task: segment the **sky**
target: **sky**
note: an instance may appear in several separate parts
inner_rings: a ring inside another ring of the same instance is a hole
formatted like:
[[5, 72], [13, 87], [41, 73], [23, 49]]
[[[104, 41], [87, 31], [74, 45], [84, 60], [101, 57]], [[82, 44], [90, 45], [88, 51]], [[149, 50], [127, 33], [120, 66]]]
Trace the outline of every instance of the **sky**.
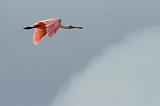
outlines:
[[159, 67], [160, 56], [159, 58], [160, 50], [160, 45], [159, 41], [160, 37], [160, 27], [154, 26], [127, 34], [127, 36], [119, 43], [106, 49], [103, 54], [92, 60], [83, 71], [71, 77], [69, 81], [65, 84], [51, 104], [51, 106], [159, 106], [160, 102], [159, 103], [160, 93], [159, 91], [160, 85], [158, 84], [159, 80], [159, 73], [160, 65]]
[[[92, 61], [99, 56], [103, 55], [107, 48], [111, 48], [123, 41], [123, 40], [129, 33], [134, 32], [155, 26], [159, 26], [160, 22], [159, 8], [160, 0], [70, 0], [66, 1], [62, 0], [47, 0], [43, 1], [37, 0], [0, 0], [1, 25], [0, 28], [1, 32], [0, 41], [0, 47], [1, 51], [0, 60], [0, 105], [5, 106], [50, 106], [61, 90], [64, 87], [68, 88], [67, 85], [71, 78], [84, 71], [87, 66], [88, 68]], [[33, 46], [32, 41], [33, 30], [31, 31], [24, 31], [22, 28], [27, 25], [32, 25], [36, 21], [58, 17], [62, 18], [62, 23], [67, 24], [81, 25], [84, 26], [84, 30], [59, 30], [54, 38], [46, 38], [37, 46]]]

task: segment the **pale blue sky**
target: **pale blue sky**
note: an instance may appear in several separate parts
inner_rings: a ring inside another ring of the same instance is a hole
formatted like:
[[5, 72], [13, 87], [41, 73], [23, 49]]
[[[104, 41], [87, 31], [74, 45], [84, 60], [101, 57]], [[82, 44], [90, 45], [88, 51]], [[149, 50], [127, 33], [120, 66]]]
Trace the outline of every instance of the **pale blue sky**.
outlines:
[[[0, 47], [1, 51], [0, 60], [0, 106], [48, 106], [59, 90], [65, 81], [70, 78], [73, 74], [77, 73], [87, 65], [90, 60], [99, 55], [100, 55], [104, 48], [105, 48], [120, 41], [122, 37], [132, 30], [136, 30], [141, 28], [160, 24], [160, 16], [159, 12], [160, 8], [159, 6], [160, 2], [159, 0], [66, 0], [68, 1], [60, 0], [11, 0], [2, 0], [0, 3], [0, 10], [1, 16], [0, 20], [1, 26]], [[61, 22], [68, 24], [75, 24], [82, 25], [85, 27], [83, 31], [75, 30], [59, 30], [55, 37], [50, 39], [46, 37], [37, 47], [33, 46], [32, 41], [32, 37], [33, 31], [25, 31], [21, 29], [26, 25], [30, 25], [36, 21], [49, 18], [54, 18], [56, 17], [60, 17], [64, 20]]]

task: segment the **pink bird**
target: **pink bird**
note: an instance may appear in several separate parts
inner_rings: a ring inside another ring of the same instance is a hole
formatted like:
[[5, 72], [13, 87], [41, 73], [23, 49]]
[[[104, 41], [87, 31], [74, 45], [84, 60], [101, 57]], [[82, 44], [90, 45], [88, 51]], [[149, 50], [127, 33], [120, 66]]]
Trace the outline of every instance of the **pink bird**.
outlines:
[[53, 18], [55, 19], [50, 19], [39, 21], [33, 24], [33, 26], [29, 26], [24, 28], [22, 28], [27, 30], [35, 28], [35, 31], [33, 37], [33, 44], [35, 45], [39, 44], [40, 41], [47, 35], [50, 37], [54, 36], [55, 34], [59, 29], [59, 28], [66, 29], [74, 29], [72, 28], [82, 29], [83, 27], [68, 25], [62, 25], [61, 23], [62, 19], [58, 18]]

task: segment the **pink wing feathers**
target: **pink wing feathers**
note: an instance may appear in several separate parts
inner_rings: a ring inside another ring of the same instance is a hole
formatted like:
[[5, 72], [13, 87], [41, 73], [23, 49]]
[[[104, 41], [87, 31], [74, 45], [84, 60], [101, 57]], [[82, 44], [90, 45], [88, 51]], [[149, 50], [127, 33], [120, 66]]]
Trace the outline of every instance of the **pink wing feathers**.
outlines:
[[34, 33], [33, 40], [33, 44], [36, 45], [44, 38], [47, 33], [47, 31], [43, 29], [37, 28], [36, 28]]
[[50, 37], [54, 36], [58, 29], [59, 29], [61, 21], [61, 19], [57, 18], [55, 19], [51, 19], [43, 20], [40, 22], [44, 23], [47, 29], [47, 33], [49, 37]]
[[39, 27], [35, 29], [34, 33], [33, 40], [34, 45], [36, 45], [44, 38], [47, 33], [45, 24], [41, 22], [38, 22], [33, 25], [36, 26], [38, 25]]

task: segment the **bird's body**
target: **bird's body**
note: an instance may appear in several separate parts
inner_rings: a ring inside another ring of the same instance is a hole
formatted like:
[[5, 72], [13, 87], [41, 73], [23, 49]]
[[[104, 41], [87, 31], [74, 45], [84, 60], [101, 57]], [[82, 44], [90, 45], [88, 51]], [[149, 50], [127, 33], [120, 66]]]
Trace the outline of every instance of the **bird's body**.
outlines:
[[67, 25], [62, 25], [61, 23], [61, 19], [59, 18], [53, 18], [55, 19], [50, 19], [39, 21], [33, 24], [33, 26], [26, 27], [23, 29], [31, 29], [35, 28], [35, 31], [33, 37], [34, 35], [33, 40], [33, 44], [36, 45], [44, 38], [47, 33], [49, 37], [51, 37], [55, 35], [55, 34], [59, 29], [60, 28], [67, 29], [71, 29], [76, 28], [81, 29], [84, 27], [79, 27]]

